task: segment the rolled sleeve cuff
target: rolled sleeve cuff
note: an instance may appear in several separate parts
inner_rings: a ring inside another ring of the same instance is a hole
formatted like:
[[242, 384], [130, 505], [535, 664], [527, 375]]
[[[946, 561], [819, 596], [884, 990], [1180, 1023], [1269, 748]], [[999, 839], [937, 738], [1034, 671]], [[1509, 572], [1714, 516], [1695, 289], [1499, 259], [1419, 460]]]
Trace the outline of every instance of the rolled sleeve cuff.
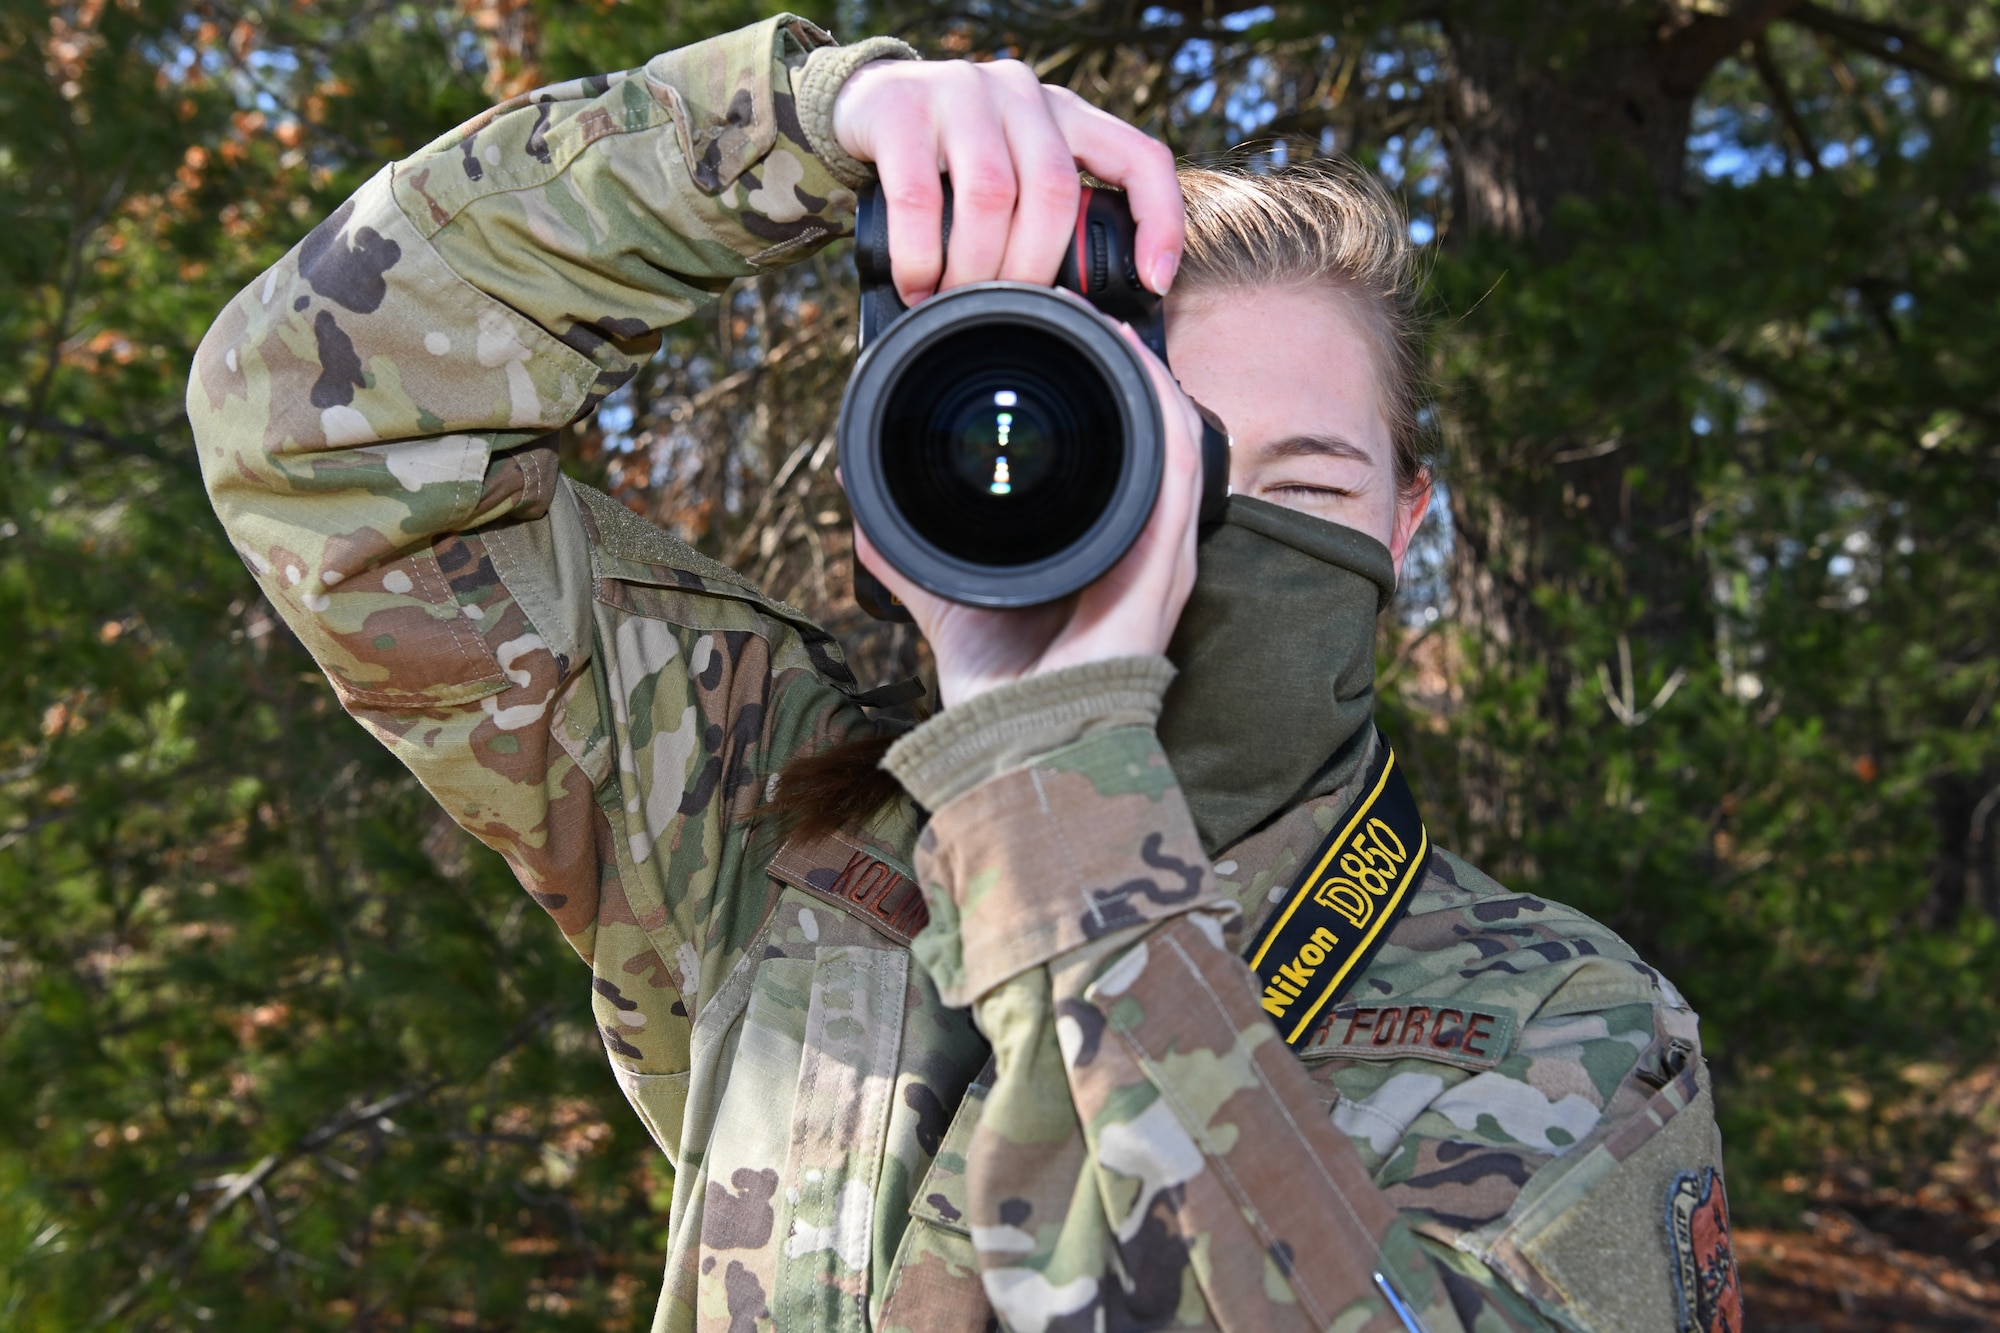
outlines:
[[1014, 976], [1114, 934], [1216, 903], [1214, 877], [1166, 757], [1149, 725], [1126, 725], [1100, 731], [983, 782], [938, 809], [920, 839], [916, 869], [930, 909], [930, 923], [913, 944], [951, 1005], [968, 1005]]
[[833, 106], [839, 92], [851, 75], [864, 65], [880, 59], [923, 59], [920, 53], [908, 43], [889, 37], [872, 37], [851, 45], [820, 48], [811, 53], [792, 78], [800, 126], [811, 149], [838, 182], [857, 191], [877, 179], [873, 165], [854, 157], [841, 147], [833, 131]]
[[986, 781], [1091, 735], [1124, 727], [1152, 727], [1159, 717], [1164, 694], [1176, 671], [1164, 656], [1143, 656], [1087, 663], [1004, 685], [952, 707], [912, 731], [889, 750], [882, 763], [926, 809], [937, 810]]

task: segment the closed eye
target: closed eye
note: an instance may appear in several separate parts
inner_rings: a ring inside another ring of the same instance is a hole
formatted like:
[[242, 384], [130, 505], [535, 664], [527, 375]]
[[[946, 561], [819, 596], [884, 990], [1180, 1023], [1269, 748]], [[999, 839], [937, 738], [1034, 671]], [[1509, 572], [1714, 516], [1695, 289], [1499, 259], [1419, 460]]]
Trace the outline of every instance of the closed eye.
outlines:
[[1350, 488], [1318, 485], [1304, 483], [1288, 482], [1265, 487], [1266, 494], [1273, 495], [1291, 494], [1301, 497], [1320, 497], [1351, 498], [1358, 493]]

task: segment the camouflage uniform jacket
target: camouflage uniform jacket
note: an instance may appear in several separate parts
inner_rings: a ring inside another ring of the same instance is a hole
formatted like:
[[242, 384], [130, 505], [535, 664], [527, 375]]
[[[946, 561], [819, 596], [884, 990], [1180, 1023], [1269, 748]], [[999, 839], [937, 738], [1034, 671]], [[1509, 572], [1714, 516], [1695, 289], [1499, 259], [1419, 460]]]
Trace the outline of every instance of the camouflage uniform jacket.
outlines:
[[1429, 1329], [1674, 1327], [1673, 1249], [1661, 1221], [1677, 1174], [1718, 1161], [1693, 1013], [1610, 932], [1556, 905], [1509, 893], [1450, 856], [1438, 856], [1409, 917], [1301, 1062], [1273, 1037], [1235, 948], [1352, 792], [1305, 805], [1210, 863], [1149, 726], [1082, 724], [1041, 753], [942, 803], [921, 833], [913, 802], [817, 845], [783, 844], [755, 811], [784, 762], [868, 726], [837, 644], [805, 618], [596, 493], [560, 478], [550, 433], [590, 411], [727, 282], [803, 255], [849, 227], [853, 202], [795, 96], [827, 38], [786, 16], [612, 74], [517, 97], [384, 171], [226, 308], [197, 353], [188, 400], [217, 513], [265, 592], [322, 665], [343, 706], [409, 766], [457, 822], [503, 855], [589, 968], [593, 1010], [613, 1074], [676, 1170], [660, 1329], [1092, 1327], [1397, 1328], [1373, 1273], [1405, 1292]]

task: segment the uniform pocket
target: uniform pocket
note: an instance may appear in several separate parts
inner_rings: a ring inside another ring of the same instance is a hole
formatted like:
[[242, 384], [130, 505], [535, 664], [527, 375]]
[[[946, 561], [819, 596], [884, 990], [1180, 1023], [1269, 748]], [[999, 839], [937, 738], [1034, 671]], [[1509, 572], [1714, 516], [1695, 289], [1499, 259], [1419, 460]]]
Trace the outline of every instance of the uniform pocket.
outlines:
[[[1676, 1310], [1684, 1311], [1682, 1327], [1695, 1327], [1696, 1296], [1730, 1304], [1733, 1315], [1724, 1321], [1702, 1317], [1698, 1327], [1741, 1327], [1740, 1298], [1719, 1179], [1720, 1151], [1706, 1066], [1698, 1063], [1683, 1070], [1639, 1112], [1535, 1175], [1490, 1242], [1482, 1234], [1471, 1237], [1485, 1252], [1457, 1243], [1509, 1277], [1517, 1288], [1549, 1308], [1563, 1310], [1589, 1327], [1645, 1330], [1673, 1328]], [[1694, 1183], [1707, 1216], [1706, 1236], [1676, 1233], [1673, 1203], [1684, 1179]], [[1621, 1236], [1617, 1263], [1607, 1262], [1604, 1237]], [[1693, 1281], [1675, 1285], [1684, 1262], [1694, 1270]]]
[[968, 1207], [965, 1173], [967, 1153], [987, 1095], [988, 1087], [984, 1081], [993, 1077], [990, 1064], [987, 1073], [967, 1089], [909, 1209], [911, 1216], [945, 1230], [969, 1237], [969, 1223], [965, 1220]]
[[690, 1074], [686, 1071], [663, 1074], [638, 1074], [625, 1069], [613, 1060], [611, 1067], [626, 1098], [675, 1169], [679, 1170], [679, 1141], [687, 1100]]
[[993, 1070], [990, 1064], [979, 1080], [968, 1087], [908, 1210], [912, 1220], [902, 1238], [893, 1269], [884, 1287], [875, 1324], [880, 1333], [982, 1333], [992, 1326], [992, 1312], [982, 1285], [967, 1218], [966, 1154], [980, 1118]]
[[853, 1327], [867, 1297], [876, 1208], [907, 998], [908, 956], [901, 951], [854, 946], [820, 946], [812, 959], [769, 958], [758, 965], [696, 1197], [700, 1213], [698, 1308], [766, 1310], [774, 1326], [796, 1332]]
[[908, 955], [901, 951], [842, 945], [816, 949], [811, 994], [792, 1121], [792, 1138], [787, 1167], [787, 1227], [779, 1266], [777, 1304], [783, 1328], [826, 1329], [852, 1326], [858, 1301], [865, 1301], [875, 1232], [874, 1213], [885, 1155], [886, 1134], [901, 1048], [902, 1022], [907, 1000]]
[[980, 1276], [976, 1253], [964, 1226], [936, 1226], [917, 1215], [905, 1232], [874, 1325], [878, 1333], [985, 1333], [996, 1325]]

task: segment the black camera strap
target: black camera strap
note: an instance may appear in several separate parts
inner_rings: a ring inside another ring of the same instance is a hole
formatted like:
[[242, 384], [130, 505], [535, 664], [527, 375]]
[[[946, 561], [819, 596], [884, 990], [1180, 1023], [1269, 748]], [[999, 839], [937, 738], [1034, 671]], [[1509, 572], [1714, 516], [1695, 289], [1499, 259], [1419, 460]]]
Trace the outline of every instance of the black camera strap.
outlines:
[[1244, 955], [1264, 986], [1260, 1002], [1290, 1046], [1297, 1050], [1310, 1035], [1317, 1019], [1359, 976], [1403, 914], [1424, 873], [1431, 850], [1422, 817], [1388, 740], [1378, 732], [1377, 750], [1360, 788], [1363, 794], [1314, 854], [1268, 925], [1254, 939]]

